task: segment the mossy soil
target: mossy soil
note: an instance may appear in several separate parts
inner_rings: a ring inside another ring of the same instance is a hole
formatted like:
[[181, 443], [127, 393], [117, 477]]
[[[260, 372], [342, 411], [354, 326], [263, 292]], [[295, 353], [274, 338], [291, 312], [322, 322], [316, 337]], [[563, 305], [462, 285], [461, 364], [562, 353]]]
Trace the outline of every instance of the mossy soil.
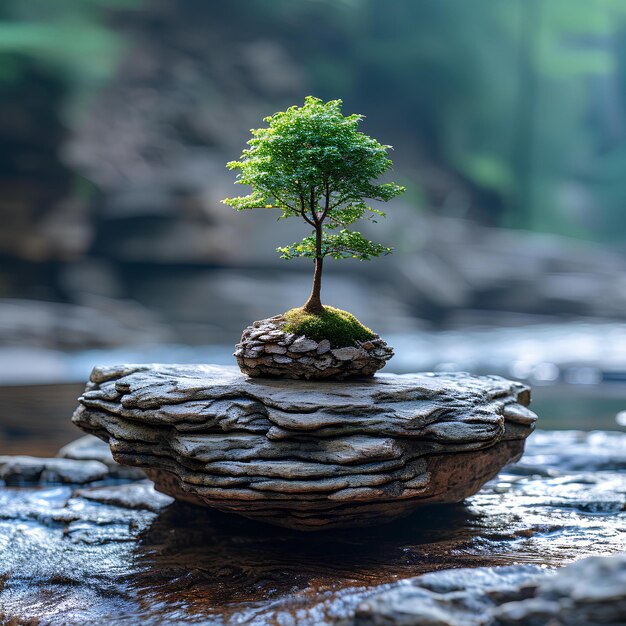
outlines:
[[366, 341], [375, 337], [375, 333], [363, 324], [352, 314], [344, 310], [329, 306], [323, 306], [324, 312], [320, 314], [309, 313], [300, 308], [291, 309], [284, 314], [286, 322], [282, 330], [298, 335], [303, 335], [318, 342], [327, 339], [333, 348], [336, 348], [355, 345], [355, 341]]

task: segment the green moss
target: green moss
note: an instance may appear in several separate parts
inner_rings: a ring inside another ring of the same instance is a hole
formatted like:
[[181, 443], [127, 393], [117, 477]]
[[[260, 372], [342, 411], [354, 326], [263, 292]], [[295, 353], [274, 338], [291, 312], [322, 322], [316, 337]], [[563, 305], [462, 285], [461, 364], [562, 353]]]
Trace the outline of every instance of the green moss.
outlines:
[[374, 337], [374, 333], [349, 312], [325, 305], [323, 314], [313, 314], [305, 312], [302, 308], [295, 308], [288, 311], [284, 314], [286, 323], [282, 330], [298, 335], [303, 335], [318, 342], [324, 339], [328, 339], [334, 348], [352, 346], [356, 340], [365, 341]]

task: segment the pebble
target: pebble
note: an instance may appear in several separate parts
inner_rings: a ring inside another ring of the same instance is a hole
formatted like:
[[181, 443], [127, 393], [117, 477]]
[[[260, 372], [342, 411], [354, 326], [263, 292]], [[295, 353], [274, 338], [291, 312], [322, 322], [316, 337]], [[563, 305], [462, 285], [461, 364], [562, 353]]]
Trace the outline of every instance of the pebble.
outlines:
[[352, 347], [344, 347], [342, 348], [331, 350], [331, 354], [340, 361], [344, 361], [353, 359], [358, 355], [358, 350]]
[[301, 353], [307, 352], [318, 349], [318, 343], [314, 341], [303, 336], [301, 336], [292, 343], [290, 347], [290, 352]]
[[330, 351], [331, 347], [330, 341], [326, 339], [323, 339], [319, 344], [317, 350], [317, 354], [321, 355], [326, 353]]
[[281, 355], [275, 355], [273, 359], [274, 363], [283, 364], [288, 364], [293, 362], [293, 359], [287, 356]]
[[268, 343], [263, 350], [267, 353], [274, 354], [285, 354], [287, 351], [287, 347], [272, 343]]

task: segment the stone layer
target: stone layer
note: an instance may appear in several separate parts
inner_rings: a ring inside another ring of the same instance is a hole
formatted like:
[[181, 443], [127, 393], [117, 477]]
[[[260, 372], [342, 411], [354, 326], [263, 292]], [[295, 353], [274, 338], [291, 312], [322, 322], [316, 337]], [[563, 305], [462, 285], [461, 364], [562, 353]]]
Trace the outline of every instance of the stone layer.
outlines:
[[239, 344], [236, 345], [234, 355], [242, 372], [252, 377], [265, 377], [313, 380], [320, 379], [329, 379], [342, 380], [346, 378], [370, 377], [380, 370], [393, 355], [393, 349], [377, 335], [366, 341], [356, 341], [353, 346], [333, 347], [328, 339], [318, 342], [305, 336], [284, 332], [283, 327], [286, 320], [280, 315], [272, 318], [256, 321], [244, 330]]
[[125, 365], [95, 369], [72, 420], [82, 429], [108, 442], [116, 462], [143, 468], [159, 490], [179, 499], [302, 530], [373, 525], [406, 515], [420, 505], [460, 501], [474, 493], [508, 463], [518, 458], [537, 418], [528, 408], [530, 393], [526, 386], [495, 376], [476, 377], [465, 374], [381, 375], [357, 382], [327, 382], [248, 379], [234, 368], [194, 365]]

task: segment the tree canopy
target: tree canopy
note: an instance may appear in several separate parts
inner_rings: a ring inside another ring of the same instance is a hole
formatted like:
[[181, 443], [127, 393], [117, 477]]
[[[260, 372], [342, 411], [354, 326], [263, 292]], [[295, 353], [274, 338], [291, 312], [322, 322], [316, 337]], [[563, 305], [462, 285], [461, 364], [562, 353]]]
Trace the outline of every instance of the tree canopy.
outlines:
[[[252, 192], [245, 196], [228, 198], [223, 201], [238, 210], [261, 208], [281, 210], [280, 218], [299, 217], [312, 227], [314, 233], [301, 241], [278, 249], [282, 258], [306, 257], [316, 259], [316, 283], [321, 277], [321, 262], [324, 257], [368, 259], [392, 252], [390, 248], [366, 239], [360, 232], [347, 229], [358, 219], [374, 222], [385, 213], [368, 205], [366, 200], [387, 201], [403, 192], [405, 188], [394, 183], [375, 183], [393, 165], [387, 153], [392, 146], [383, 145], [358, 130], [363, 115], [355, 114], [344, 116], [341, 110], [342, 100], [325, 101], [308, 95], [302, 107], [295, 106], [266, 118], [267, 127], [251, 130], [253, 137], [239, 160], [228, 162], [228, 168], [240, 170], [236, 183], [252, 186]], [[318, 287], [316, 301], [309, 309], [320, 309]]]

